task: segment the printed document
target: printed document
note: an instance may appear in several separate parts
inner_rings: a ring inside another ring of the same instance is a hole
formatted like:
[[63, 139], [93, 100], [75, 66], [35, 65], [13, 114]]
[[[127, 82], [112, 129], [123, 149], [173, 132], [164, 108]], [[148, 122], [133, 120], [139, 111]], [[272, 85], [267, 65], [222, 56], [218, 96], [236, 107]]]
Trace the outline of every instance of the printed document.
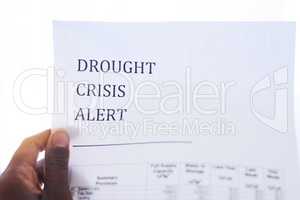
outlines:
[[131, 23], [80, 22], [70, 22], [56, 21], [54, 25], [54, 51], [55, 55], [54, 84], [54, 104], [53, 127], [67, 128], [71, 139], [70, 178], [70, 187], [74, 200], [243, 200], [298, 200], [300, 196], [300, 184], [294, 123], [293, 89], [295, 34], [295, 23], [286, 22], [197, 22]]

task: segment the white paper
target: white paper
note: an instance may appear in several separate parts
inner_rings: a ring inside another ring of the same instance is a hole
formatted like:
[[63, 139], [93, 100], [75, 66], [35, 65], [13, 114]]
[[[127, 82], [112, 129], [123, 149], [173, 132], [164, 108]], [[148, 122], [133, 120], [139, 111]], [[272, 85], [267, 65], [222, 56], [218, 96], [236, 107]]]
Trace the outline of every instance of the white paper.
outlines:
[[171, 199], [188, 200], [299, 200], [299, 182], [293, 112], [293, 77], [295, 24], [286, 22], [245, 23], [231, 22], [139, 23], [58, 22], [54, 22], [55, 74], [55, 86], [53, 127], [63, 127], [68, 129], [71, 137], [70, 186], [75, 200], [125, 199], [132, 200], [150, 199], [161, 200]]

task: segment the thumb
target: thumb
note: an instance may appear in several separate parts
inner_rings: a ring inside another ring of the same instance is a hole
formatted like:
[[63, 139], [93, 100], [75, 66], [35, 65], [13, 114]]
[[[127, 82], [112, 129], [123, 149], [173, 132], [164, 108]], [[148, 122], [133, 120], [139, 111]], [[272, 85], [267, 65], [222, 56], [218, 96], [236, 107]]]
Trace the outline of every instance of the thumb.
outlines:
[[46, 195], [48, 200], [71, 200], [71, 197], [69, 189], [68, 178], [68, 172], [69, 150], [69, 138], [67, 132], [62, 129], [53, 130], [53, 132], [50, 136], [46, 149], [45, 158], [45, 189]]

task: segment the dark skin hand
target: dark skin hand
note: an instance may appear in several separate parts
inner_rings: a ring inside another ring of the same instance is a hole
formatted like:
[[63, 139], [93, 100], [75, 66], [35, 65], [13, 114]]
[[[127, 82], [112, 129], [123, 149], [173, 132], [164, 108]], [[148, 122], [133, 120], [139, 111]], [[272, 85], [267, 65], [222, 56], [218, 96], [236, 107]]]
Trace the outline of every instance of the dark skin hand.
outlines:
[[[69, 190], [68, 177], [69, 144], [69, 138], [66, 132], [62, 129], [52, 130], [48, 130], [24, 140], [18, 150], [17, 150], [4, 173], [0, 177], [0, 200], [72, 200], [71, 194]], [[37, 163], [38, 153], [45, 150], [45, 160]]]

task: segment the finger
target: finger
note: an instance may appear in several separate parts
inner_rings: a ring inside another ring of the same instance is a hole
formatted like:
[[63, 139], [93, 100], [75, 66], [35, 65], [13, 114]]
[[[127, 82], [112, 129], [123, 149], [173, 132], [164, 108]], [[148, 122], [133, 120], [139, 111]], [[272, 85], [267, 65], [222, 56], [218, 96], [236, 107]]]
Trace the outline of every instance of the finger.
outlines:
[[68, 176], [68, 172], [69, 150], [69, 138], [65, 130], [60, 129], [55, 131], [50, 137], [46, 148], [45, 161], [45, 184], [47, 196], [49, 200], [71, 200], [71, 196], [69, 191]]
[[26, 163], [32, 166], [35, 166], [39, 152], [43, 151], [46, 147], [48, 139], [50, 134], [50, 130], [46, 130], [36, 135], [30, 137], [24, 140], [18, 149], [15, 153], [11, 161], [12, 166], [13, 165], [22, 162]]

